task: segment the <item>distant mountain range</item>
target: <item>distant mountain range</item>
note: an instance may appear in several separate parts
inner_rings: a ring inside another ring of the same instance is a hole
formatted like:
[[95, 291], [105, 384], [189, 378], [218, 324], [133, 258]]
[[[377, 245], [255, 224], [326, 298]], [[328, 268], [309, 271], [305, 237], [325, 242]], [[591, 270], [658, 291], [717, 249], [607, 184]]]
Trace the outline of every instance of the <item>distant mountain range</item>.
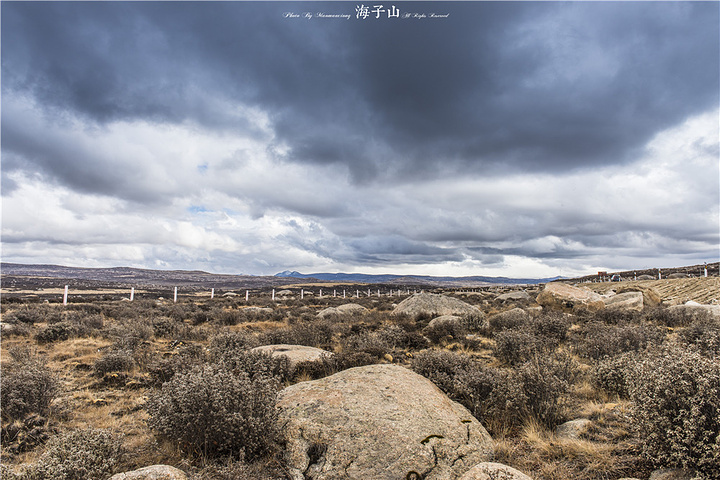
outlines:
[[272, 276], [266, 276], [215, 274], [202, 271], [142, 269], [127, 267], [101, 268], [85, 268], [49, 265], [7, 263], [3, 262], [0, 266], [3, 288], [18, 288], [25, 287], [44, 288], [61, 286], [66, 284], [83, 288], [144, 285], [150, 287], [158, 287], [181, 286], [185, 288], [203, 289], [208, 287], [228, 289], [264, 288], [299, 283], [316, 283], [371, 284], [432, 286], [437, 287], [472, 287], [496, 285], [533, 284], [546, 283], [563, 277], [543, 278], [517, 278], [474, 276], [467, 277], [400, 275], [374, 275], [350, 273], [323, 273], [303, 274], [296, 271], [285, 271]]
[[296, 271], [284, 271], [275, 275], [275, 277], [305, 279], [313, 279], [325, 282], [348, 283], [416, 284], [456, 286], [509, 284], [534, 284], [545, 283], [563, 278], [564, 277], [541, 278], [518, 278], [475, 276], [456, 277], [448, 276], [428, 276], [383, 274], [377, 275], [350, 273], [319, 273], [303, 274]]

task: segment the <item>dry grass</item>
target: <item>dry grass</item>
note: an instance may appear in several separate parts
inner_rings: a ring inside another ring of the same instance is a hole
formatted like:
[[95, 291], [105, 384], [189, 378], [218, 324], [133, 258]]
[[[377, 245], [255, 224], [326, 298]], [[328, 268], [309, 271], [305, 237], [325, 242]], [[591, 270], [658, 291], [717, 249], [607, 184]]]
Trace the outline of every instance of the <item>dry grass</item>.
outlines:
[[518, 437], [503, 437], [496, 440], [496, 461], [512, 466], [531, 475], [536, 480], [564, 480], [572, 478], [578, 480], [603, 480], [619, 478], [625, 476], [638, 475], [638, 471], [643, 471], [637, 456], [630, 454], [629, 445], [613, 442], [597, 441], [585, 438], [571, 439], [559, 437], [533, 420], [529, 420]]

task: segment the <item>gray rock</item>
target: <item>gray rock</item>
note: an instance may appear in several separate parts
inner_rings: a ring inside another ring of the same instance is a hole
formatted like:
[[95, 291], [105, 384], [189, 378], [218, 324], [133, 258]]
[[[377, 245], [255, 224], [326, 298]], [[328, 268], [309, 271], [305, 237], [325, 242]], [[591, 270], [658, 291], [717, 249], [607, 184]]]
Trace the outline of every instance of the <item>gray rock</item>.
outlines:
[[637, 280], [657, 280], [657, 277], [645, 274], [637, 277]]
[[643, 306], [648, 307], [660, 305], [662, 302], [662, 298], [658, 291], [651, 287], [634, 284], [635, 285], [623, 285], [618, 287], [617, 292], [619, 294], [630, 292], [641, 292], [643, 296]]
[[605, 304], [602, 297], [598, 294], [586, 288], [581, 288], [573, 286], [560, 282], [552, 282], [547, 284], [543, 290], [538, 296], [536, 302], [546, 308], [569, 312], [575, 312], [579, 310], [587, 310], [593, 312], [601, 310], [605, 308]]
[[187, 480], [188, 478], [184, 472], [174, 467], [166, 465], [155, 465], [146, 467], [136, 470], [124, 473], [120, 473], [112, 476], [109, 480]]
[[458, 325], [462, 322], [462, 318], [458, 316], [452, 315], [443, 315], [432, 319], [429, 323], [426, 328], [434, 328], [438, 327], [442, 325]]
[[532, 301], [532, 296], [525, 291], [515, 291], [513, 292], [506, 293], [498, 296], [497, 299], [501, 301]]
[[464, 474], [459, 480], [532, 480], [532, 478], [516, 469], [499, 463], [489, 462], [484, 462], [475, 466]]
[[283, 356], [287, 357], [291, 365], [293, 366], [302, 361], [314, 361], [326, 357], [332, 356], [332, 353], [318, 348], [308, 346], [296, 345], [279, 344], [277, 345], [266, 345], [253, 348], [251, 351], [269, 353], [274, 357], [279, 356]]
[[626, 292], [617, 294], [611, 296], [603, 297], [603, 302], [605, 303], [605, 307], [609, 309], [613, 309], [637, 311], [642, 311], [644, 307], [643, 294], [640, 292]]
[[555, 435], [560, 438], [576, 440], [580, 438], [581, 435], [587, 431], [592, 422], [591, 420], [582, 418], [566, 422], [558, 426], [555, 430]]
[[349, 304], [344, 304], [337, 307], [329, 307], [323, 310], [318, 313], [318, 317], [323, 318], [334, 316], [349, 315], [356, 314], [360, 314], [368, 312], [368, 309], [360, 305], [352, 303], [347, 303]]
[[424, 293], [420, 293], [407, 298], [401, 302], [393, 311], [393, 314], [406, 314], [412, 316], [423, 313], [434, 315], [461, 315], [470, 314], [481, 315], [482, 313], [480, 309], [456, 298], [438, 294]]
[[427, 379], [402, 366], [394, 365], [371, 365], [349, 369], [319, 380], [299, 383], [286, 388], [279, 393], [278, 403], [280, 427], [287, 442], [286, 452], [288, 468], [293, 480], [320, 479], [404, 479], [414, 471], [426, 480], [457, 478], [475, 464], [492, 459], [493, 442], [486, 430], [463, 406], [451, 400]]
[[650, 476], [649, 480], [700, 480], [703, 478], [695, 472], [691, 470], [685, 469], [659, 469], [652, 472]]

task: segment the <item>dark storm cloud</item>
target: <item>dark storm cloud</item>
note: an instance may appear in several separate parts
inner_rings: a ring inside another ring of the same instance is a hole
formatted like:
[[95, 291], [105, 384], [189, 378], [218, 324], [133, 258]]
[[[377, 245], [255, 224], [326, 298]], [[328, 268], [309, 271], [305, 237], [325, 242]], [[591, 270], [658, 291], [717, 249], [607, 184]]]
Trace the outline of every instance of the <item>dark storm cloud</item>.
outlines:
[[[319, 164], [345, 164], [358, 182], [400, 173], [409, 178], [440, 170], [446, 174], [474, 171], [493, 172], [511, 170], [552, 171], [628, 161], [656, 133], [718, 103], [718, 3], [553, 3], [501, 2], [398, 3], [402, 13], [450, 13], [449, 19], [354, 19], [355, 3], [218, 2], [209, 4], [189, 2], [75, 2], [59, 3], [3, 3], [3, 94], [29, 94], [46, 107], [51, 116], [65, 110], [97, 123], [138, 119], [154, 122], [194, 122], [207, 128], [253, 132], [252, 122], [217, 109], [216, 103], [258, 107], [269, 113], [277, 144], [287, 145], [286, 160]], [[353, 14], [350, 20], [284, 18], [286, 11]], [[4, 126], [13, 120], [3, 116], [3, 137], [12, 140], [13, 132]]]

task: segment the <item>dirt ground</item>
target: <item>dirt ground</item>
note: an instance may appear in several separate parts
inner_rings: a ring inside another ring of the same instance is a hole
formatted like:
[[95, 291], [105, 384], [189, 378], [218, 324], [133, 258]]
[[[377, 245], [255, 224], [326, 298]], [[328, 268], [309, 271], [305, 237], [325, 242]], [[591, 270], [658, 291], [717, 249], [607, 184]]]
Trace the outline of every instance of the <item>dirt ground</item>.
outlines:
[[635, 285], [654, 288], [661, 297], [664, 305], [676, 305], [683, 304], [690, 300], [703, 304], [720, 304], [720, 277], [697, 277], [691, 278], [671, 279], [615, 282], [592, 283], [585, 283], [579, 284], [600, 294], [604, 294], [621, 286], [630, 286]]

